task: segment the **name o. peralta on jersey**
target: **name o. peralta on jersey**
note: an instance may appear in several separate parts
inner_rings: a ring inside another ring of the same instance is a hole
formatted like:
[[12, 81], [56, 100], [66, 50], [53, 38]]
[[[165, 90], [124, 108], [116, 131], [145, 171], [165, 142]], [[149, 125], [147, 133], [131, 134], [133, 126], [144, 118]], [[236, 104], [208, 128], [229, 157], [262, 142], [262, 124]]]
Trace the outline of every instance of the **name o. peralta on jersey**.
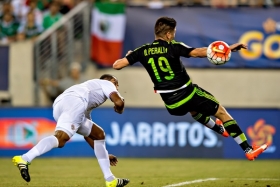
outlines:
[[189, 53], [194, 49], [188, 46], [181, 42], [177, 42], [173, 40], [172, 42], [168, 42], [161, 40], [155, 40], [153, 43], [144, 45], [136, 49], [126, 57], [130, 65], [135, 64], [133, 63], [139, 62], [143, 65], [149, 74], [151, 79], [154, 84], [154, 88], [156, 92], [162, 90], [172, 90], [177, 89], [185, 85], [189, 82], [190, 84], [190, 78], [185, 69], [180, 59], [181, 56], [189, 58]]

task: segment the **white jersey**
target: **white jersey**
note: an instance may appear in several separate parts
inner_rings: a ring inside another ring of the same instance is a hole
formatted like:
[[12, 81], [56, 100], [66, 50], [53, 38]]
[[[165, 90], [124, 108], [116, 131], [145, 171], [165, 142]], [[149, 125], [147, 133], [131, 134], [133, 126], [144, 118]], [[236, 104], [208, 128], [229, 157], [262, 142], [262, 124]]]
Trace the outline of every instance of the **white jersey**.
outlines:
[[110, 95], [115, 92], [120, 95], [115, 86], [113, 83], [107, 80], [96, 79], [92, 79], [83, 83], [72, 86], [64, 91], [61, 95], [58, 96], [54, 102], [54, 105], [58, 102], [64, 97], [69, 95], [74, 96], [80, 97], [82, 99], [87, 103], [87, 107], [85, 111], [86, 117], [90, 119], [90, 112], [95, 108], [99, 106], [105, 102], [109, 97], [110, 99]]

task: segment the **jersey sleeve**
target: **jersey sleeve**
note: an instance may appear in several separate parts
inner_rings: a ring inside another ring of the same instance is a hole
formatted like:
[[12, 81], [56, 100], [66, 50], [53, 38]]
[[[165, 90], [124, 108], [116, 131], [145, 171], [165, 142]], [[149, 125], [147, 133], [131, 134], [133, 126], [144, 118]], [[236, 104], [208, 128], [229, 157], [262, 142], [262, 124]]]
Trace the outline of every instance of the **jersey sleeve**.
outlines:
[[140, 61], [140, 56], [141, 58], [140, 51], [142, 50], [139, 49], [137, 49], [135, 50], [128, 55], [126, 57], [130, 65], [136, 64], [135, 63]]
[[101, 85], [104, 95], [109, 99], [110, 99], [110, 95], [115, 92], [118, 94], [120, 93], [118, 92], [115, 86], [112, 82], [105, 80], [103, 80]]
[[190, 57], [189, 53], [196, 48], [193, 48], [187, 45], [182, 42], [172, 42], [174, 45], [175, 51], [178, 56], [188, 57], [186, 58]]

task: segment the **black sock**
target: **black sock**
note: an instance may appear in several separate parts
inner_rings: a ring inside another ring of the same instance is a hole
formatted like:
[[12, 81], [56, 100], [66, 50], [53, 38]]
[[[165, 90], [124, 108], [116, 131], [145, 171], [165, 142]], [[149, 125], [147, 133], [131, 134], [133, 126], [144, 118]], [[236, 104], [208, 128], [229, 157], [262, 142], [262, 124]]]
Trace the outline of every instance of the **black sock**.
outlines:
[[234, 120], [229, 120], [223, 124], [226, 130], [230, 135], [230, 136], [234, 138], [234, 139], [240, 146], [244, 151], [245, 152], [252, 148], [249, 144], [248, 145], [247, 139], [245, 135], [238, 125], [236, 121]]
[[212, 127], [210, 127], [207, 125], [210, 120], [213, 120], [210, 118], [211, 117], [200, 113], [198, 113], [192, 116], [195, 120], [211, 129], [219, 134], [222, 134], [224, 131], [222, 127], [222, 126], [216, 124]]
[[211, 128], [212, 130], [220, 134], [223, 134], [224, 130], [222, 126], [220, 125], [215, 124], [213, 128]]

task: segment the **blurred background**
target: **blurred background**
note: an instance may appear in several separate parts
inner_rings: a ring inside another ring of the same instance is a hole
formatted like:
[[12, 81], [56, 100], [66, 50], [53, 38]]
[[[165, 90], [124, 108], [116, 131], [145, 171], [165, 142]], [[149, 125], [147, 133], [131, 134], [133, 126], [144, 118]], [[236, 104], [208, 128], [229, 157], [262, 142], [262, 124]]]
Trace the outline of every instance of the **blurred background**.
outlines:
[[[44, 137], [53, 133], [56, 124], [52, 116], [52, 103], [57, 96], [70, 86], [89, 79], [98, 78], [105, 73], [110, 73], [118, 77], [122, 96], [126, 99], [126, 109], [122, 115], [115, 114], [110, 100], [101, 107], [92, 112], [92, 119], [104, 129], [107, 135], [107, 147], [110, 152], [122, 157], [239, 158], [244, 158], [244, 154], [232, 138], [225, 139], [195, 122], [190, 115], [176, 117], [168, 114], [159, 95], [154, 93], [152, 83], [144, 68], [139, 63], [132, 67], [128, 67], [120, 71], [113, 70], [111, 67], [115, 60], [124, 56], [128, 50], [132, 50], [146, 43], [151, 43], [154, 38], [153, 29], [156, 19], [161, 16], [168, 16], [177, 19], [177, 30], [176, 39], [192, 47], [207, 47], [212, 41], [221, 40], [231, 44], [240, 42], [248, 45], [248, 49], [232, 54], [231, 60], [223, 66], [214, 66], [206, 59], [181, 59], [194, 82], [212, 93], [237, 121], [247, 136], [250, 143], [260, 145], [266, 142], [271, 146], [260, 158], [280, 158], [280, 9], [280, 0], [124, 0], [98, 1], [74, 0], [0, 0], [0, 144], [0, 156], [5, 157], [23, 153]], [[53, 150], [43, 156], [92, 156], [94, 153], [79, 135], [75, 135], [63, 149]]]

